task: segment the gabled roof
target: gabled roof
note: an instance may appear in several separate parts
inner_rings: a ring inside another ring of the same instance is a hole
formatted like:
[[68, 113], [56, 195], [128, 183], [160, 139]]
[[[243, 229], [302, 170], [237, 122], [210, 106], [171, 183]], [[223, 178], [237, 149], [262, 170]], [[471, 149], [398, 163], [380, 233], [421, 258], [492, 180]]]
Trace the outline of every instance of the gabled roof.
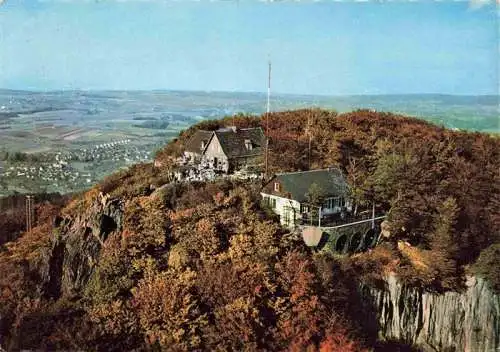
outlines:
[[[322, 189], [326, 197], [333, 197], [344, 196], [349, 193], [349, 186], [342, 172], [337, 168], [324, 169], [276, 174], [264, 187], [263, 193], [278, 195], [284, 197], [288, 197], [299, 202], [307, 202], [307, 194], [311, 185], [315, 183]], [[274, 182], [280, 183], [280, 192], [274, 192]]]
[[[224, 152], [228, 158], [243, 157], [255, 156], [263, 154], [266, 139], [264, 134], [262, 128], [259, 127], [255, 128], [237, 129], [231, 128], [221, 129], [213, 132], [218, 139]], [[251, 141], [251, 149], [247, 148], [247, 141]]]
[[202, 154], [203, 150], [202, 148], [201, 150], [202, 142], [203, 141], [205, 141], [205, 146], [207, 145], [213, 134], [213, 131], [197, 130], [194, 134], [189, 140], [186, 145], [185, 151], [195, 153]]

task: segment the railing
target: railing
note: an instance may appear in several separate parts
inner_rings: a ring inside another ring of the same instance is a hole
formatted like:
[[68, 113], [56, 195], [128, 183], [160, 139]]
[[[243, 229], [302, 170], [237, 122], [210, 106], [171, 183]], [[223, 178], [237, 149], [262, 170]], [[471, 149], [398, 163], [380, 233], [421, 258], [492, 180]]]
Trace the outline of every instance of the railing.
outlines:
[[[327, 228], [341, 226], [348, 223], [353, 223], [363, 221], [368, 221], [372, 220], [372, 211], [364, 211], [355, 215], [352, 213], [346, 213], [342, 217], [340, 213], [330, 214], [325, 214], [321, 216], [321, 221], [319, 221], [319, 214], [304, 213], [301, 218], [297, 219], [295, 223], [296, 226], [306, 226], [306, 225], [322, 227], [322, 228], [327, 227]], [[375, 218], [379, 219], [380, 217]]]
[[374, 221], [386, 218], [386, 215], [382, 215], [384, 216], [380, 216], [373, 218], [371, 218], [354, 222], [345, 223], [340, 225], [334, 226], [321, 226], [322, 229], [333, 229], [345, 227], [358, 224]]

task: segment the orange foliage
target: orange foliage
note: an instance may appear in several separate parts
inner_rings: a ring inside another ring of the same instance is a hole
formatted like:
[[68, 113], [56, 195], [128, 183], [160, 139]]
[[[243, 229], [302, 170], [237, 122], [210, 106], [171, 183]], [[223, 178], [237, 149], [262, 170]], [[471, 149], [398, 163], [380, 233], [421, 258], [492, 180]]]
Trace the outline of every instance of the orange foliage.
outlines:
[[194, 283], [197, 275], [193, 272], [188, 270], [179, 274], [171, 272], [156, 273], [152, 271], [148, 272], [145, 278], [139, 282], [133, 293], [134, 297], [133, 301], [139, 320], [140, 325], [146, 337], [149, 344], [158, 343], [163, 346], [167, 346], [175, 350], [188, 350], [199, 347], [201, 340], [198, 329], [206, 323], [198, 305], [194, 289]]
[[319, 348], [319, 352], [368, 352], [368, 350], [361, 348], [355, 341], [351, 340], [347, 337], [347, 332], [342, 329], [336, 329], [333, 331], [331, 331], [326, 334], [326, 338], [322, 341]]
[[[259, 207], [258, 185], [225, 181], [169, 185], [158, 192], [153, 190], [168, 181], [163, 170], [143, 163], [111, 176], [100, 185], [69, 203], [61, 214], [71, 219], [86, 213], [102, 192], [122, 199], [125, 205], [121, 232], [113, 232], [107, 237], [82, 298], [70, 311], [45, 300], [41, 294], [39, 264], [46, 263], [52, 228], [50, 224], [58, 208], [49, 206], [39, 208], [38, 216], [43, 223], [10, 244], [0, 254], [0, 315], [12, 323], [11, 337], [19, 335], [21, 328], [43, 322], [43, 333], [28, 334], [30, 346], [77, 348], [92, 350], [241, 350], [362, 351], [363, 344], [354, 342], [369, 340], [359, 326], [363, 323], [356, 306], [357, 290], [353, 277], [357, 275], [376, 282], [386, 270], [412, 270], [408, 258], [385, 244], [369, 252], [341, 260], [310, 254], [300, 241], [292, 241]], [[446, 283], [446, 276], [457, 275], [459, 265], [473, 262], [480, 251], [499, 239], [500, 217], [497, 210], [500, 205], [500, 143], [498, 139], [474, 133], [452, 132], [413, 118], [364, 110], [343, 114], [315, 109], [266, 114], [262, 117], [238, 116], [217, 121], [205, 121], [183, 132], [157, 155], [158, 159], [170, 161], [181, 152], [185, 143], [197, 128], [212, 130], [232, 124], [242, 127], [269, 126], [271, 171], [288, 171], [336, 165], [348, 172], [356, 204], [375, 200], [383, 210], [390, 210], [391, 238], [411, 242], [421, 253], [439, 259], [429, 265]], [[495, 247], [483, 256], [484, 265], [494, 260]], [[55, 324], [45, 324], [44, 315], [55, 320]], [[19, 338], [13, 348], [22, 346]]]

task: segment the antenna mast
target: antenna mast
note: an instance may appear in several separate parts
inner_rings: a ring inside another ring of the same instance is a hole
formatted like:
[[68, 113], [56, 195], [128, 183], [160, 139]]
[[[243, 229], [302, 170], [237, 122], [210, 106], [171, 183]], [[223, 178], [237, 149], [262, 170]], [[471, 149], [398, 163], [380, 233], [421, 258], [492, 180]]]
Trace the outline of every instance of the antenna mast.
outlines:
[[269, 115], [270, 111], [270, 101], [271, 77], [271, 61], [269, 61], [268, 64], [268, 83], [267, 100], [267, 112]]
[[267, 178], [268, 174], [268, 161], [269, 139], [269, 124], [270, 104], [271, 82], [271, 62], [269, 59], [268, 66], [268, 83], [267, 98], [266, 119], [266, 141], [265, 162], [265, 173], [264, 177]]
[[310, 171], [311, 167], [311, 144], [312, 140], [311, 127], [311, 111], [308, 111], [308, 126], [307, 128], [309, 140], [308, 147], [308, 168]]

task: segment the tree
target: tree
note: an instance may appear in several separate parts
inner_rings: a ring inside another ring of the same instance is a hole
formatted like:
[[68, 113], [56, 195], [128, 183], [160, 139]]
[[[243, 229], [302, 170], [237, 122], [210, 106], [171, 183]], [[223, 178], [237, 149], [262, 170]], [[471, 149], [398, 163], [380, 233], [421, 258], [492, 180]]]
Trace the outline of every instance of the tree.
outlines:
[[134, 308], [139, 319], [140, 326], [146, 337], [149, 344], [161, 346], [174, 350], [191, 350], [200, 348], [202, 342], [199, 329], [209, 323], [200, 308], [199, 301], [195, 291], [196, 273], [188, 269], [180, 273], [174, 271], [158, 272], [154, 269], [150, 268], [143, 279], [139, 282], [137, 287], [132, 290], [134, 299]]
[[312, 183], [309, 188], [306, 194], [306, 198], [311, 207], [310, 214], [312, 223], [313, 219], [318, 219], [318, 223], [320, 222], [319, 219], [320, 213], [319, 215], [319, 210], [324, 202], [325, 200], [325, 193], [323, 189], [316, 183]]
[[457, 238], [455, 235], [455, 225], [459, 210], [455, 198], [449, 197], [439, 206], [435, 221], [435, 228], [433, 233], [431, 234], [430, 243], [433, 258], [432, 265], [436, 275], [441, 281], [441, 285], [445, 288], [455, 288], [457, 284], [457, 273], [458, 269], [456, 257], [458, 251]]
[[351, 192], [354, 202], [354, 214], [356, 215], [358, 211], [358, 205], [363, 202], [364, 192], [362, 187], [363, 181], [363, 172], [360, 167], [360, 163], [357, 158], [349, 157], [348, 160], [348, 165], [346, 168], [348, 181], [351, 187]]

